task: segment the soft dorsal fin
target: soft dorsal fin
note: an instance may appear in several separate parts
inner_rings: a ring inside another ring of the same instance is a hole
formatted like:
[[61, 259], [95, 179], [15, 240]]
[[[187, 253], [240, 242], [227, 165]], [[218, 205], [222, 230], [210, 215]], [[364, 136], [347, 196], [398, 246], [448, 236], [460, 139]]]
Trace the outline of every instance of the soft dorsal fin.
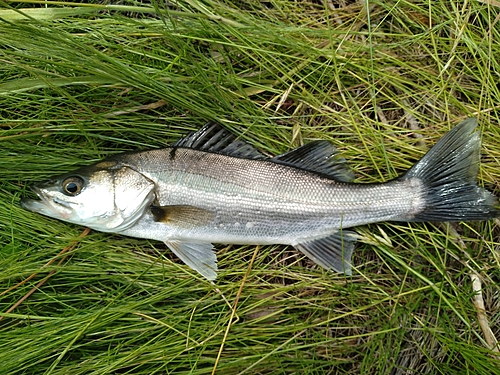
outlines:
[[315, 141], [281, 155], [275, 157], [270, 160], [274, 162], [307, 170], [323, 174], [340, 182], [349, 182], [354, 178], [354, 174], [347, 165], [345, 159], [338, 156], [338, 150], [329, 142], [324, 140], [322, 141]]
[[203, 126], [200, 130], [189, 134], [172, 145], [172, 147], [181, 147], [224, 154], [226, 155], [250, 159], [262, 159], [266, 157], [252, 146], [241, 140], [239, 140], [232, 134], [218, 124], [210, 122]]

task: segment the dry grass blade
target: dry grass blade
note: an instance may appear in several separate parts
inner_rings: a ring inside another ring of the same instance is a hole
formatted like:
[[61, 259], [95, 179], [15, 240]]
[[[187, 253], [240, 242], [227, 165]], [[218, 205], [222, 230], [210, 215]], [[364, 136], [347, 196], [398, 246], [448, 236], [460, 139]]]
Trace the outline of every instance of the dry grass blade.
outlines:
[[[476, 273], [471, 273], [472, 289], [475, 294], [473, 298], [474, 306], [476, 307], [478, 320], [486, 342], [488, 348], [498, 353], [499, 351], [498, 341], [495, 336], [490, 326], [490, 324], [486, 314], [486, 310], [484, 301], [482, 293], [482, 284], [480, 278]], [[500, 360], [500, 355], [496, 358]]]
[[216, 358], [214, 366], [212, 370], [212, 375], [216, 374], [217, 367], [221, 357], [224, 347], [226, 341], [234, 319], [238, 305], [240, 297], [242, 293], [245, 283], [247, 279], [250, 274], [253, 264], [258, 253], [260, 247], [256, 246], [252, 257], [249, 264], [246, 272], [242, 280], [234, 301], [231, 311], [231, 315], [230, 315], [226, 329]]
[[[474, 293], [472, 300], [476, 309], [477, 319], [484, 337], [484, 340], [488, 348], [497, 354], [499, 351], [498, 341], [490, 326], [483, 297], [482, 288], [482, 282], [478, 273], [473, 270], [469, 270], [470, 275], [472, 290]], [[452, 234], [462, 250], [464, 251], [468, 248], [460, 235], [453, 226], [449, 227], [451, 234]], [[500, 356], [496, 356], [497, 359], [500, 359]]]

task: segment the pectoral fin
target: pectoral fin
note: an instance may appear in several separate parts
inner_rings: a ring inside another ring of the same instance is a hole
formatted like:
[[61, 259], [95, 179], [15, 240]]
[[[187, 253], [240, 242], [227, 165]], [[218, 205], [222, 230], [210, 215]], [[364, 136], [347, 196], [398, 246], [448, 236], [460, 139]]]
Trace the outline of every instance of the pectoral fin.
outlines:
[[170, 241], [165, 243], [183, 262], [209, 280], [215, 280], [217, 273], [217, 259], [212, 244], [208, 243], [188, 243], [180, 241]]
[[351, 231], [342, 230], [325, 237], [313, 239], [298, 240], [294, 247], [303, 253], [316, 263], [326, 269], [332, 269], [338, 272], [342, 272], [347, 275], [351, 275], [351, 260], [354, 244], [357, 238], [356, 233]]
[[184, 228], [189, 228], [207, 224], [213, 217], [213, 212], [193, 206], [187, 205], [170, 205], [168, 206], [151, 206], [151, 212], [156, 222], [161, 222]]

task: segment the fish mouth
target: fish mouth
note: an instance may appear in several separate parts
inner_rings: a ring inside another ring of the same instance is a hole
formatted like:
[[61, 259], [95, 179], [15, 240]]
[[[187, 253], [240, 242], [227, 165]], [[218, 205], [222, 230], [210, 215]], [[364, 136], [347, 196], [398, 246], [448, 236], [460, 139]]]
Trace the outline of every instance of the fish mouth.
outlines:
[[30, 189], [37, 195], [38, 199], [25, 198], [21, 198], [20, 204], [24, 209], [47, 216], [58, 218], [71, 214], [72, 209], [71, 209], [69, 204], [60, 200], [56, 198], [52, 199], [48, 198], [39, 187], [34, 186]]
[[43, 195], [41, 191], [38, 187], [34, 186], [30, 188], [38, 197], [40, 199], [23, 198], [22, 197], [20, 203], [23, 208], [34, 212], [39, 212], [44, 208], [46, 208], [47, 200]]

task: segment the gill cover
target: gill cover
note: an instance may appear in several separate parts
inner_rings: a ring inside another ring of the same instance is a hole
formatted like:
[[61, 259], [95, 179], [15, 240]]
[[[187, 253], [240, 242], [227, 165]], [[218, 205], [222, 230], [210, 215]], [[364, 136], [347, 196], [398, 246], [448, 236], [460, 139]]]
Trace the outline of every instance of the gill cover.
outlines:
[[155, 184], [143, 175], [132, 169], [127, 167], [123, 167], [114, 171], [113, 181], [114, 185], [114, 215], [113, 220], [108, 221], [106, 226], [109, 230], [118, 231], [125, 230], [136, 222], [144, 213], [146, 209], [148, 209], [154, 198], [154, 194]]

